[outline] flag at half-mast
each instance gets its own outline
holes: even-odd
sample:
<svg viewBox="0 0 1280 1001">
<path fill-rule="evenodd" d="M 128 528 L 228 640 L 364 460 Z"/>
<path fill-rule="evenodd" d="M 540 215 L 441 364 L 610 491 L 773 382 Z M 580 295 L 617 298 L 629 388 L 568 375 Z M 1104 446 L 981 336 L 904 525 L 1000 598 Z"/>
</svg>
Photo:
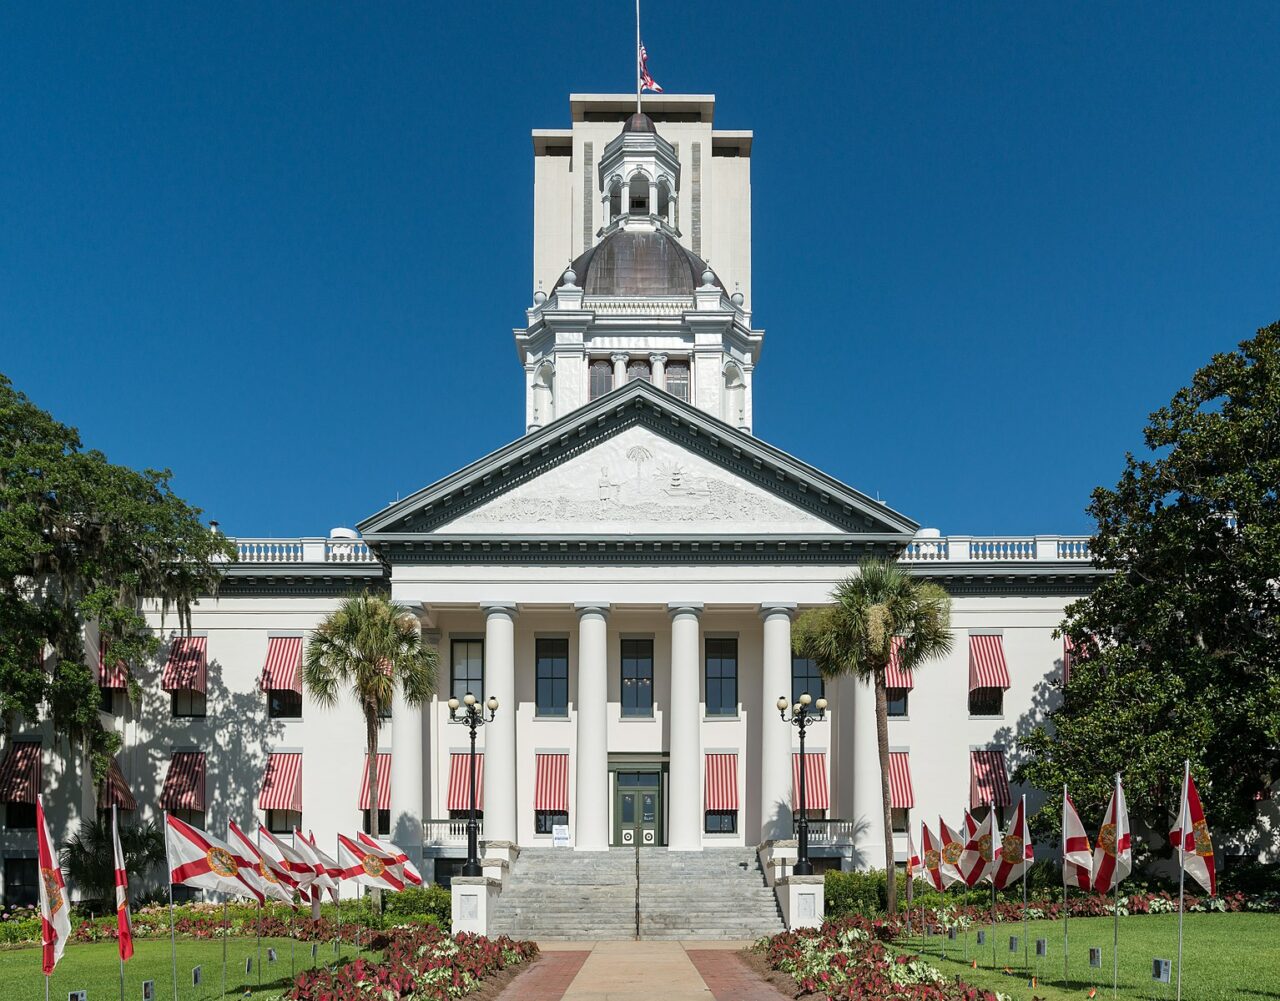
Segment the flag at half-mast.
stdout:
<svg viewBox="0 0 1280 1001">
<path fill-rule="evenodd" d="M 1063 826 L 1062 839 L 1064 884 L 1087 892 L 1092 888 L 1093 868 L 1093 855 L 1087 834 L 1065 786 L 1062 817 Z"/>
<path fill-rule="evenodd" d="M 1117 774 L 1114 791 L 1107 809 L 1104 822 L 1096 840 L 1093 856 L 1093 888 L 1095 892 L 1108 893 L 1131 873 L 1132 863 L 1131 838 L 1126 804 L 1119 774 Z"/>
<path fill-rule="evenodd" d="M 1019 801 L 1019 805 L 997 852 L 994 861 L 993 881 L 996 889 L 1005 889 L 1020 877 L 1034 860 L 1034 846 L 1031 838 L 1026 812 L 1026 799 L 1024 794 Z"/>
<path fill-rule="evenodd" d="M 42 967 L 45 977 L 49 976 L 62 956 L 71 932 L 68 897 L 61 869 L 55 857 L 41 796 L 36 794 L 36 821 L 38 848 L 39 894 L 41 921 Z"/>
<path fill-rule="evenodd" d="M 397 871 L 397 864 L 394 858 L 377 850 L 345 836 L 338 835 L 340 876 L 363 885 L 397 891 L 404 890 L 404 884 Z"/>
<path fill-rule="evenodd" d="M 971 814 L 967 811 L 965 816 L 966 840 L 959 864 L 959 870 L 966 886 L 972 888 L 984 879 L 990 879 L 993 868 L 994 819 L 995 813 L 994 807 L 989 807 L 987 815 L 980 823 L 974 820 Z"/>
<path fill-rule="evenodd" d="M 662 93 L 663 89 L 652 77 L 649 72 L 647 65 L 648 58 L 646 49 L 642 41 L 639 50 L 639 60 L 640 78 L 642 89 L 651 91 L 657 93 Z"/>
<path fill-rule="evenodd" d="M 1211 895 L 1216 895 L 1216 869 L 1213 845 L 1205 816 L 1194 780 L 1187 764 L 1184 773 L 1184 784 L 1178 819 L 1170 835 L 1170 842 L 1179 852 L 1179 860 L 1185 872 L 1190 875 Z"/>
<path fill-rule="evenodd" d="M 256 844 L 234 821 L 228 820 L 228 841 L 234 855 L 242 879 L 248 886 L 257 890 L 261 895 L 287 903 L 293 903 L 293 887 L 283 882 L 279 874 L 266 864 Z"/>
<path fill-rule="evenodd" d="M 942 861 L 941 850 L 926 823 L 921 822 L 923 863 L 926 878 L 934 888 L 941 891 L 959 878 L 958 872 L 952 867 L 945 866 Z"/>
<path fill-rule="evenodd" d="M 126 865 L 121 843 L 118 821 L 118 807 L 112 804 L 112 823 L 114 858 L 114 878 L 117 920 L 117 936 L 120 961 L 128 960 L 134 954 L 131 920 L 128 898 L 128 882 Z"/>
<path fill-rule="evenodd" d="M 364 832 L 357 832 L 357 839 L 366 845 L 394 858 L 406 883 L 416 886 L 421 886 L 423 881 L 420 873 L 413 864 L 406 852 L 393 843 L 372 836 Z"/>
<path fill-rule="evenodd" d="M 166 814 L 166 844 L 170 869 L 170 882 L 238 895 L 251 895 L 261 902 L 264 898 L 263 892 L 244 878 L 236 855 L 225 842 L 180 820 L 171 814 Z"/>
</svg>

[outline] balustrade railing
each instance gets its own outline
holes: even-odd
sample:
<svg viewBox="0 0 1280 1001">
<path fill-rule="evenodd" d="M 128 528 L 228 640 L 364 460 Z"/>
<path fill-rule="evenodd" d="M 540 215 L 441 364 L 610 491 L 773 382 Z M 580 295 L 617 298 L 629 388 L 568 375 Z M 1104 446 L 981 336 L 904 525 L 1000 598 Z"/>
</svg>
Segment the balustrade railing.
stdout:
<svg viewBox="0 0 1280 1001">
<path fill-rule="evenodd" d="M 980 537 L 958 536 L 921 536 L 911 541 L 900 558 L 905 563 L 967 563 L 1070 562 L 1085 563 L 1091 560 L 1089 537 L 1036 536 L 1024 537 Z"/>
<path fill-rule="evenodd" d="M 269 564 L 335 563 L 357 564 L 377 562 L 377 558 L 365 542 L 357 539 L 343 539 L 339 538 L 259 539 L 238 538 L 233 540 L 237 553 L 237 563 L 250 565 Z"/>
<path fill-rule="evenodd" d="M 424 836 L 424 845 L 454 845 L 465 846 L 467 841 L 467 823 L 466 819 L 427 819 L 423 822 Z M 483 818 L 478 818 L 477 822 L 479 834 L 483 837 Z"/>
<path fill-rule="evenodd" d="M 853 843 L 858 825 L 854 820 L 838 819 L 812 820 L 808 821 L 810 846 L 824 846 L 845 845 Z"/>
</svg>

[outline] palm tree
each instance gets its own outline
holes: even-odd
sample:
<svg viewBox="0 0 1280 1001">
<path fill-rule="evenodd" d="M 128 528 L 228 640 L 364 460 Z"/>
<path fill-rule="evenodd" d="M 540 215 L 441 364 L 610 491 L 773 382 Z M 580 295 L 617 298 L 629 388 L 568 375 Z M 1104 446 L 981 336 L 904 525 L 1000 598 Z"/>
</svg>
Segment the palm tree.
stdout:
<svg viewBox="0 0 1280 1001">
<path fill-rule="evenodd" d="M 861 562 L 857 573 L 838 583 L 832 593 L 833 604 L 805 611 L 798 617 L 793 632 L 793 647 L 797 655 L 813 659 L 825 677 L 851 676 L 874 684 L 877 734 L 881 776 L 886 864 L 888 913 L 896 915 L 897 903 L 890 788 L 886 669 L 896 649 L 900 668 L 913 671 L 927 661 L 943 656 L 951 650 L 950 599 L 939 585 L 913 577 L 894 561 L 869 559 Z"/>
<path fill-rule="evenodd" d="M 74 883 L 78 885 L 84 898 L 106 909 L 113 898 L 115 885 L 115 866 L 113 834 L 110 819 L 83 820 L 78 830 L 61 848 L 61 861 Z M 134 825 L 120 824 L 120 839 L 127 873 L 132 877 L 144 878 L 153 866 L 164 863 L 166 856 L 163 832 L 155 822 Z"/>
<path fill-rule="evenodd" d="M 367 741 L 367 779 L 370 792 L 367 832 L 377 836 L 378 733 L 381 716 L 389 710 L 398 685 L 407 704 L 415 707 L 429 700 L 436 689 L 438 657 L 436 649 L 422 643 L 419 621 L 413 613 L 378 594 L 361 593 L 347 597 L 311 634 L 303 667 L 303 682 L 311 696 L 321 707 L 335 707 L 342 693 L 347 690 L 363 712 Z"/>
</svg>

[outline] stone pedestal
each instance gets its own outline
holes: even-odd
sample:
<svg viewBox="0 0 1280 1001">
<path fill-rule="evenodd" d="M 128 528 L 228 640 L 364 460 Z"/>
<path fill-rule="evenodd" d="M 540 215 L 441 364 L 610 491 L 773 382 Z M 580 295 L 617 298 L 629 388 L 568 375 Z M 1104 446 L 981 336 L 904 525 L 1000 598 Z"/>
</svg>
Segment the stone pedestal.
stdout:
<svg viewBox="0 0 1280 1001">
<path fill-rule="evenodd" d="M 487 935 L 490 915 L 501 885 L 495 880 L 487 877 L 467 877 L 455 876 L 452 881 L 451 931 L 455 935 L 461 932 Z"/>
<path fill-rule="evenodd" d="M 821 926 L 824 919 L 824 877 L 820 875 L 804 876 L 789 875 L 778 882 L 775 888 L 788 930 Z"/>
</svg>

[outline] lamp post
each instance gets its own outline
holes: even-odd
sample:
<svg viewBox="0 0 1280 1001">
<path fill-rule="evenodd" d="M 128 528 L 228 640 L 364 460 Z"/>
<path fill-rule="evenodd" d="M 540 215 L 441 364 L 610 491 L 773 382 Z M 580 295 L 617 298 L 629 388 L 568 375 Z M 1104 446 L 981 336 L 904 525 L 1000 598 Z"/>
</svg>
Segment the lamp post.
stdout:
<svg viewBox="0 0 1280 1001">
<path fill-rule="evenodd" d="M 483 874 L 478 855 L 477 793 L 476 784 L 476 729 L 493 720 L 499 705 L 497 698 L 492 696 L 482 705 L 472 693 L 467 692 L 461 701 L 453 696 L 448 703 L 450 714 L 449 722 L 468 726 L 470 739 L 469 770 L 469 814 L 467 825 L 468 855 L 460 874 L 467 877 L 478 877 Z M 484 712 L 485 708 L 489 709 L 487 720 Z"/>
<path fill-rule="evenodd" d="M 809 693 L 805 691 L 793 706 L 785 696 L 779 696 L 776 704 L 783 722 L 798 727 L 800 744 L 799 795 L 799 820 L 797 824 L 798 846 L 797 861 L 793 869 L 793 874 L 805 876 L 813 874 L 813 868 L 808 856 L 808 831 L 806 781 L 807 763 L 804 750 L 806 731 L 810 726 L 824 719 L 828 701 L 821 697 L 814 701 Z M 788 718 L 788 708 L 792 712 Z"/>
</svg>

